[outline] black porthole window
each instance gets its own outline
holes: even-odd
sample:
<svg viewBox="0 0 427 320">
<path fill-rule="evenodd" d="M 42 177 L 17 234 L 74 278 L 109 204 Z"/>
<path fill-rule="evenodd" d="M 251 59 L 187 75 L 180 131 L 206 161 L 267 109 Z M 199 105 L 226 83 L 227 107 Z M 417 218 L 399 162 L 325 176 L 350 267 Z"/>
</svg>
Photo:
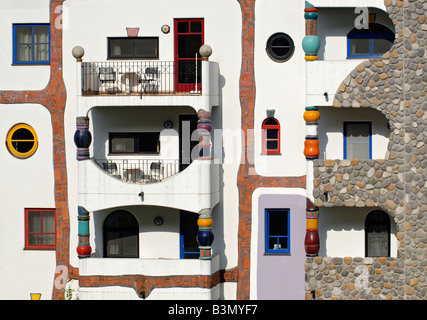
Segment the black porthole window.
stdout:
<svg viewBox="0 0 427 320">
<path fill-rule="evenodd" d="M 283 62 L 289 59 L 292 55 L 294 51 L 294 43 L 291 37 L 285 33 L 276 33 L 271 36 L 268 40 L 266 49 L 267 53 L 271 59 L 277 62 Z"/>
</svg>

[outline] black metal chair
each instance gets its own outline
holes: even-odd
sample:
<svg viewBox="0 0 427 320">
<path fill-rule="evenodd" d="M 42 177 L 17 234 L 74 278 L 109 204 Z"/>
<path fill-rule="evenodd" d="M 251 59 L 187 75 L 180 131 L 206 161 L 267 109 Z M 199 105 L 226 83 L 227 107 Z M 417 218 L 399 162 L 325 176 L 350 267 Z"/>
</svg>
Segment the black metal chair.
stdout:
<svg viewBox="0 0 427 320">
<path fill-rule="evenodd" d="M 115 72 L 113 67 L 100 67 L 99 70 L 99 80 L 101 84 L 100 87 L 100 91 L 104 92 L 111 88 L 111 84 L 115 82 L 116 82 L 116 72 Z"/>
<path fill-rule="evenodd" d="M 158 67 L 146 67 L 141 79 L 139 79 L 139 81 L 142 85 L 141 93 L 156 94 L 158 93 L 159 81 L 159 71 Z"/>
</svg>

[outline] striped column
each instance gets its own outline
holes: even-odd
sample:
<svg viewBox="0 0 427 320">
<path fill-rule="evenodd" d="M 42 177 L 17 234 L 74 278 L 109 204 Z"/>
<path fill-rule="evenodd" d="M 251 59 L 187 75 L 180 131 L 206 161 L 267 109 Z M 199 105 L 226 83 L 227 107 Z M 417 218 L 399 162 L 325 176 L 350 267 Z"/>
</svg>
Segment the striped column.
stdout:
<svg viewBox="0 0 427 320">
<path fill-rule="evenodd" d="M 318 121 L 320 118 L 320 114 L 317 107 L 305 107 L 304 118 L 306 122 L 306 136 L 304 154 L 306 158 L 307 170 L 307 195 L 308 199 L 307 203 L 314 202 L 313 193 L 313 172 L 314 170 L 313 161 L 318 158 L 320 152 L 319 148 L 318 131 Z M 307 224 L 306 227 L 305 248 L 307 256 L 317 256 L 320 246 L 318 231 L 318 222 L 319 210 L 317 207 L 307 206 L 306 211 L 306 220 Z"/>
<path fill-rule="evenodd" d="M 320 248 L 320 244 L 318 232 L 318 225 L 319 209 L 316 207 L 306 208 L 306 231 L 305 242 L 304 242 L 306 254 L 308 256 L 317 256 Z"/>
<path fill-rule="evenodd" d="M 314 6 L 310 4 L 306 1 L 304 12 L 305 12 L 304 16 L 306 20 L 306 35 L 303 40 L 302 45 L 305 52 L 305 61 L 311 61 L 318 59 L 317 53 L 320 47 L 320 41 L 317 35 L 317 21 L 318 13 L 317 15 L 318 10 Z"/>
<path fill-rule="evenodd" d="M 84 258 L 89 257 L 92 250 L 90 244 L 89 235 L 90 237 L 89 228 L 89 219 L 90 221 L 89 212 L 84 208 L 80 206 L 78 208 L 78 244 L 77 248 L 78 258 Z"/>
<path fill-rule="evenodd" d="M 212 244 L 214 239 L 214 235 L 212 231 L 211 232 L 213 222 L 210 209 L 204 209 L 199 212 L 199 218 L 197 222 L 198 226 L 199 226 L 199 230 L 197 234 L 197 241 L 199 245 L 200 255 L 199 259 L 206 260 L 210 260 L 212 257 L 211 252 Z"/>
<path fill-rule="evenodd" d="M 199 137 L 199 160 L 211 160 L 211 133 L 212 129 L 211 120 L 211 113 L 201 109 L 198 112 L 198 122 L 197 129 Z"/>
<path fill-rule="evenodd" d="M 76 131 L 74 137 L 74 141 L 77 148 L 77 152 L 76 159 L 80 161 L 81 160 L 85 160 L 90 158 L 89 151 L 89 147 L 91 143 L 92 139 L 91 134 L 89 130 L 89 117 L 76 117 Z"/>
</svg>

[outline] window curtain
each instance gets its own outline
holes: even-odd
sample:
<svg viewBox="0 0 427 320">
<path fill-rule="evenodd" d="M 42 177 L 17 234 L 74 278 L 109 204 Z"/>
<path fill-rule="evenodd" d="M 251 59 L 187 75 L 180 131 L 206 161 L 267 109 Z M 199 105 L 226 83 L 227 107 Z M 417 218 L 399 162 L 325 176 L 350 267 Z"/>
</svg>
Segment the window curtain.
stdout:
<svg viewBox="0 0 427 320">
<path fill-rule="evenodd" d="M 28 212 L 28 218 L 27 216 L 28 222 L 28 240 L 29 244 L 34 245 L 40 245 L 41 243 L 41 212 L 39 211 Z"/>
<path fill-rule="evenodd" d="M 34 245 L 55 245 L 55 213 L 52 211 L 33 211 L 28 213 L 28 230 L 29 244 Z"/>
<path fill-rule="evenodd" d="M 48 61 L 49 59 L 49 40 L 48 27 L 44 26 L 40 26 L 42 27 L 35 27 L 34 30 L 34 57 L 35 61 Z"/>
<path fill-rule="evenodd" d="M 55 243 L 55 215 L 53 211 L 44 211 L 42 215 L 42 221 L 43 231 L 42 229 L 43 237 L 43 245 L 54 245 Z"/>
<path fill-rule="evenodd" d="M 18 27 L 16 28 L 17 32 L 17 37 L 16 41 L 17 45 L 17 50 L 16 57 L 17 61 L 32 61 L 32 28 L 30 27 Z"/>
</svg>

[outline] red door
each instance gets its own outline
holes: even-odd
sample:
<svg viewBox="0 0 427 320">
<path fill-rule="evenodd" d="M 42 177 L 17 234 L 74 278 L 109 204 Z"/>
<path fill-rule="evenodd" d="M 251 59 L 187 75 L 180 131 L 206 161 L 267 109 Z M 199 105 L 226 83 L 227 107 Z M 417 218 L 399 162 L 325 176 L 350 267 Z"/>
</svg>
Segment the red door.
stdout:
<svg viewBox="0 0 427 320">
<path fill-rule="evenodd" d="M 175 19 L 174 23 L 175 41 L 175 84 L 176 92 L 184 92 L 201 91 L 201 59 L 199 51 L 204 42 L 204 19 Z"/>
</svg>

